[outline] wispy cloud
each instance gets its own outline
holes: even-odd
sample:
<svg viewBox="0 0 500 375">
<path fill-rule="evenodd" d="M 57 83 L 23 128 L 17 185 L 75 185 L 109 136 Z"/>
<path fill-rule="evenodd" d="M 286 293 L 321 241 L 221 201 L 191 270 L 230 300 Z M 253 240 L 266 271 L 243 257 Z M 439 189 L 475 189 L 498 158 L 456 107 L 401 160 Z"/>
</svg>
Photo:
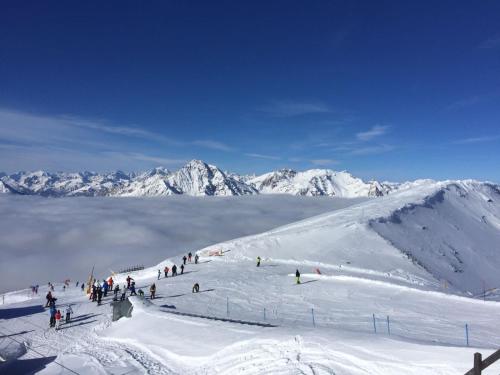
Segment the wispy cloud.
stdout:
<svg viewBox="0 0 500 375">
<path fill-rule="evenodd" d="M 314 160 L 310 160 L 310 163 L 317 166 L 324 166 L 335 165 L 340 164 L 340 162 L 336 160 L 330 159 L 312 159 Z"/>
<path fill-rule="evenodd" d="M 181 145 L 183 143 L 156 132 L 154 132 L 137 127 L 111 125 L 105 120 L 99 120 L 91 121 L 72 116 L 63 115 L 58 118 L 69 125 L 82 127 L 116 135 L 128 137 L 132 137 L 145 139 L 157 142 L 168 143 L 175 145 Z"/>
<path fill-rule="evenodd" d="M 374 125 L 370 130 L 362 132 L 360 132 L 356 134 L 356 138 L 361 141 L 368 141 L 373 139 L 374 138 L 381 136 L 385 134 L 389 128 L 388 126 Z"/>
<path fill-rule="evenodd" d="M 476 95 L 477 96 L 473 96 L 461 99 L 451 103 L 444 108 L 445 111 L 450 111 L 457 110 L 468 107 L 473 106 L 484 101 L 487 97 L 486 96 L 482 96 Z"/>
<path fill-rule="evenodd" d="M 165 157 L 165 145 L 170 152 L 176 152 L 176 156 L 187 151 L 199 148 L 229 152 L 234 150 L 229 145 L 213 140 L 178 140 L 153 131 L 135 126 L 126 126 L 113 124 L 105 120 L 90 120 L 68 115 L 41 115 L 0 108 L 0 152 L 1 168 L 11 170 L 44 168 L 49 170 L 86 169 L 140 169 L 152 167 L 153 163 L 165 165 L 177 165 L 182 159 Z M 148 150 L 147 154 L 142 153 L 146 143 Z"/>
<path fill-rule="evenodd" d="M 473 137 L 456 140 L 451 143 L 456 144 L 471 144 L 478 143 L 493 142 L 499 140 L 500 140 L 500 135 L 489 135 L 487 136 Z"/>
<path fill-rule="evenodd" d="M 302 115 L 328 113 L 332 110 L 325 104 L 321 102 L 309 102 L 287 101 L 273 101 L 268 105 L 257 109 L 261 112 L 265 113 L 274 117 L 293 117 Z"/>
<path fill-rule="evenodd" d="M 227 145 L 221 142 L 212 140 L 196 140 L 190 143 L 193 144 L 193 145 L 215 150 L 230 152 L 230 151 L 234 151 L 234 148 Z"/>
<path fill-rule="evenodd" d="M 500 36 L 494 36 L 496 37 L 489 38 L 483 41 L 479 44 L 479 48 L 484 49 L 493 49 L 500 48 Z"/>
<path fill-rule="evenodd" d="M 349 150 L 349 155 L 357 156 L 370 155 L 379 154 L 389 152 L 395 149 L 395 147 L 391 145 L 387 144 L 383 144 L 381 145 L 377 145 L 365 147 L 355 148 L 350 151 Z"/>
<path fill-rule="evenodd" d="M 256 153 L 246 153 L 243 155 L 250 157 L 263 159 L 274 160 L 281 160 L 281 158 L 277 156 L 267 155 Z"/>
</svg>

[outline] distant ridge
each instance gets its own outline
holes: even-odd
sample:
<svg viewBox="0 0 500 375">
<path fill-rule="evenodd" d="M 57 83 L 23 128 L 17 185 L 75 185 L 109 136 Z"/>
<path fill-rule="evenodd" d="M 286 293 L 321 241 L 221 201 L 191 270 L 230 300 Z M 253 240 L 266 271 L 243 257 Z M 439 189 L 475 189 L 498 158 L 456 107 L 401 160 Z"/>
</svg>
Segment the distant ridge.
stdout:
<svg viewBox="0 0 500 375">
<path fill-rule="evenodd" d="M 62 172 L 50 173 L 44 171 L 20 172 L 9 175 L 0 172 L 0 193 L 7 193 L 25 195 L 36 195 L 52 197 L 89 196 L 127 196 L 131 197 L 156 196 L 164 196 L 184 194 L 192 196 L 235 196 L 255 194 L 287 194 L 304 196 L 373 197 L 385 195 L 400 186 L 396 184 L 386 184 L 375 181 L 365 182 L 347 172 L 338 172 L 327 169 L 313 169 L 301 172 L 289 169 L 284 169 L 257 176 L 243 176 L 223 171 L 216 166 L 197 160 L 192 160 L 177 171 L 171 171 L 160 167 L 140 173 L 126 173 L 119 171 L 108 173 L 81 172 L 69 173 Z"/>
</svg>

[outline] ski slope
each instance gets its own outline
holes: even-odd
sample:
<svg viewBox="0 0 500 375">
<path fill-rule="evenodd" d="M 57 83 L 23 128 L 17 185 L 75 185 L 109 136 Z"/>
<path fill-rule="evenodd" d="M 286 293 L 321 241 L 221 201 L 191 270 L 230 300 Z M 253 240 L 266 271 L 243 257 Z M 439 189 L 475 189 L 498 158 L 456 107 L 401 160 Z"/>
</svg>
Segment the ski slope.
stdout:
<svg viewBox="0 0 500 375">
<path fill-rule="evenodd" d="M 18 345 L 8 366 L 28 366 L 30 359 L 38 361 L 37 371 L 42 374 L 64 374 L 74 372 L 85 374 L 356 374 L 461 374 L 470 369 L 474 351 L 481 351 L 485 357 L 498 348 L 500 302 L 471 298 L 469 284 L 477 275 L 467 256 L 469 242 L 453 243 L 462 257 L 463 272 L 453 271 L 453 259 L 440 254 L 437 244 L 451 241 L 454 226 L 459 226 L 462 238 L 483 238 L 473 246 L 482 268 L 481 251 L 493 248 L 497 233 L 492 228 L 497 215 L 499 194 L 493 185 L 471 182 L 428 182 L 418 182 L 389 196 L 367 201 L 258 234 L 216 244 L 199 250 L 200 264 L 187 263 L 184 275 L 157 280 L 157 271 L 165 266 L 180 265 L 182 254 L 130 275 L 146 293 L 153 282 L 157 285 L 157 299 L 150 301 L 132 297 L 133 308 L 132 317 L 110 323 L 109 295 L 102 306 L 89 302 L 80 289 L 72 286 L 63 292 L 60 284 L 55 287 L 59 306 L 70 304 L 75 312 L 75 321 L 57 332 L 47 328 L 49 314 L 40 307 L 46 289 L 33 298 L 24 291 L 15 292 L 5 305 L 0 305 L 0 334 Z M 430 218 L 426 235 L 415 235 L 426 214 Z M 494 284 L 498 278 L 485 267 L 482 276 Z M 474 226 L 473 221 L 484 216 L 489 224 Z M 302 272 L 302 284 L 295 284 L 295 269 Z M 500 367 L 498 363 L 483 373 L 498 374 Z M 123 286 L 127 274 L 120 274 L 114 279 Z M 432 269 L 433 259 L 439 255 L 444 261 Z M 416 248 L 400 248 L 403 238 Z M 191 293 L 194 282 L 200 283 L 200 293 Z M 497 262 L 497 257 L 485 253 L 486 261 Z M 256 256 L 264 258 L 261 267 L 255 267 Z M 466 342 L 465 329 L 467 323 L 469 347 Z M 460 209 L 463 215 L 453 221 Z M 29 348 L 22 352 L 22 342 Z M 446 231 L 446 219 L 451 223 Z"/>
</svg>

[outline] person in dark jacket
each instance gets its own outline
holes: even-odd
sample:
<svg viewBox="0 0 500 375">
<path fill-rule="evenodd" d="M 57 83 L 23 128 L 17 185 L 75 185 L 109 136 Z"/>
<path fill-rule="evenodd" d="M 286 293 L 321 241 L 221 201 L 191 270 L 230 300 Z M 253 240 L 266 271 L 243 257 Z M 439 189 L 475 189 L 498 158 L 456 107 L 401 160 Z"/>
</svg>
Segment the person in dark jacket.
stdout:
<svg viewBox="0 0 500 375">
<path fill-rule="evenodd" d="M 261 258 L 259 255 L 257 258 L 257 265 L 255 266 L 260 267 L 261 262 Z"/>
<path fill-rule="evenodd" d="M 100 305 L 101 305 L 102 298 L 103 294 L 102 288 L 99 286 L 97 289 L 97 304 Z"/>
<path fill-rule="evenodd" d="M 50 303 L 50 302 L 52 299 L 52 295 L 50 291 L 49 291 L 46 296 L 46 303 L 45 307 L 48 307 Z"/>
<path fill-rule="evenodd" d="M 132 282 L 130 288 L 130 296 L 135 295 L 137 295 L 136 292 L 135 282 Z"/>
<path fill-rule="evenodd" d="M 199 291 L 199 285 L 200 284 L 196 283 L 193 285 L 192 292 L 193 293 L 198 293 Z"/>
<path fill-rule="evenodd" d="M 296 275 L 296 283 L 299 284 L 300 284 L 300 273 L 298 269 L 296 271 L 295 277 Z"/>
<path fill-rule="evenodd" d="M 188 254 L 188 261 L 191 262 L 192 260 L 192 254 L 190 251 Z"/>
<path fill-rule="evenodd" d="M 187 259 L 187 257 L 184 255 L 182 259 L 183 259 L 183 263 L 185 266 Z"/>
<path fill-rule="evenodd" d="M 195 264 L 198 264 L 199 256 L 198 254 L 195 254 L 194 260 L 195 258 Z"/>
<path fill-rule="evenodd" d="M 156 289 L 156 285 L 153 283 L 150 288 L 150 298 L 153 299 L 155 298 Z"/>
<path fill-rule="evenodd" d="M 184 270 L 184 265 L 183 263 L 180 267 L 181 271 L 181 276 L 183 274 Z"/>
<path fill-rule="evenodd" d="M 172 267 L 172 277 L 177 276 L 177 266 L 174 264 Z"/>
</svg>

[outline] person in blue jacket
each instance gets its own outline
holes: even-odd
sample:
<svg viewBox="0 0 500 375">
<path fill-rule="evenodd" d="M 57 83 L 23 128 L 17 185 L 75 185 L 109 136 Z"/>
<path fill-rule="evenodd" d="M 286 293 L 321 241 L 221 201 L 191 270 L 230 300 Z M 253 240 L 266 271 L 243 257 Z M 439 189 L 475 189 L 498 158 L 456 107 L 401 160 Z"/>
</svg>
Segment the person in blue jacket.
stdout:
<svg viewBox="0 0 500 375">
<path fill-rule="evenodd" d="M 106 280 L 105 279 L 102 285 L 102 288 L 104 293 L 104 297 L 108 296 L 107 295 L 108 290 L 109 286 Z"/>
<path fill-rule="evenodd" d="M 55 316 L 57 311 L 54 303 L 53 305 L 51 305 L 49 310 L 50 316 L 50 321 L 49 323 L 50 327 L 54 327 L 56 322 Z"/>
</svg>

